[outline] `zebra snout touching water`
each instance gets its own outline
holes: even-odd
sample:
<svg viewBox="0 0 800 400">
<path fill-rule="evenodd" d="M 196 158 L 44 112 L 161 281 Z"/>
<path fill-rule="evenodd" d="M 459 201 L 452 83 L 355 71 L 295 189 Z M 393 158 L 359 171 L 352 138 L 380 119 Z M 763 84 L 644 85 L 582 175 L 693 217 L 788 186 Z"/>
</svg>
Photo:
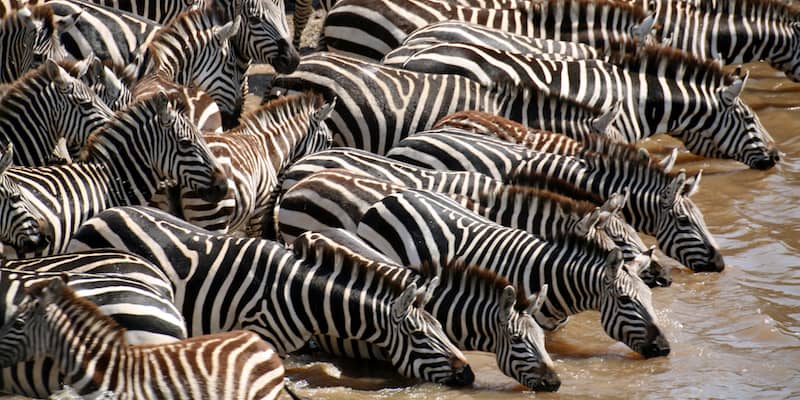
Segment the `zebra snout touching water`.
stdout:
<svg viewBox="0 0 800 400">
<path fill-rule="evenodd" d="M 38 355 L 50 354 L 65 375 L 65 383 L 69 384 L 80 394 L 91 398 L 109 391 L 122 398 L 153 399 L 275 399 L 283 385 L 284 367 L 275 350 L 255 333 L 246 331 L 237 331 L 205 336 L 159 345 L 129 346 L 124 338 L 125 330 L 90 301 L 81 298 L 67 285 L 64 277 L 33 285 L 8 323 L 0 329 L 0 367 L 7 367 Z"/>
</svg>

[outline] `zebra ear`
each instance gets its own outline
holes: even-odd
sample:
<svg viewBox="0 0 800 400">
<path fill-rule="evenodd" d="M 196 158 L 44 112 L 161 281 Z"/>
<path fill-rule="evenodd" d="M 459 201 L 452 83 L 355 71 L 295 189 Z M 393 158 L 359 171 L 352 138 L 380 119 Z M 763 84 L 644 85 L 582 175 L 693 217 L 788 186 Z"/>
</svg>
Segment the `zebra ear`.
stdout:
<svg viewBox="0 0 800 400">
<path fill-rule="evenodd" d="M 578 222 L 574 230 L 575 235 L 584 238 L 588 236 L 592 228 L 596 226 L 601 216 L 601 212 L 600 208 L 597 208 L 590 213 L 583 216 Z"/>
<path fill-rule="evenodd" d="M 416 283 L 410 283 L 403 291 L 400 295 L 393 303 L 391 307 L 391 313 L 395 319 L 400 319 L 406 316 L 409 312 L 417 296 L 417 288 Z"/>
<path fill-rule="evenodd" d="M 669 155 L 657 163 L 662 167 L 664 173 L 669 173 L 674 166 L 677 159 L 677 152 L 678 154 L 677 148 L 673 148 Z"/>
<path fill-rule="evenodd" d="M 319 122 L 323 121 L 329 117 L 333 111 L 336 105 L 337 99 L 338 101 L 338 96 L 335 96 L 331 102 L 325 104 L 316 111 L 314 115 L 314 119 Z"/>
<path fill-rule="evenodd" d="M 115 99 L 119 97 L 119 94 L 122 89 L 121 87 L 122 83 L 103 63 L 98 57 L 94 57 L 92 61 L 92 70 L 94 75 L 98 81 L 102 81 L 107 91 L 110 98 Z"/>
<path fill-rule="evenodd" d="M 35 297 L 38 297 L 41 306 L 45 306 L 54 303 L 61 295 L 65 289 L 69 279 L 67 274 L 63 273 L 57 278 L 51 279 L 46 286 L 42 288 L 41 292 L 31 294 Z"/>
<path fill-rule="evenodd" d="M 526 311 L 530 315 L 534 315 L 539 312 L 545 301 L 549 290 L 549 284 L 543 284 L 539 292 L 528 297 L 530 304 Z"/>
<path fill-rule="evenodd" d="M 644 148 L 639 148 L 638 151 L 638 157 L 640 161 L 646 162 L 650 160 L 651 158 L 650 153 Z"/>
<path fill-rule="evenodd" d="M 629 197 L 629 191 L 627 187 L 621 192 L 615 193 L 611 195 L 601 207 L 601 210 L 610 213 L 615 214 L 621 211 L 622 208 L 627 204 Z"/>
<path fill-rule="evenodd" d="M 624 260 L 621 250 L 618 248 L 614 248 L 608 253 L 605 263 L 605 275 L 607 279 L 611 280 L 615 280 L 623 264 Z"/>
<path fill-rule="evenodd" d="M 736 78 L 733 83 L 722 91 L 721 95 L 721 101 L 724 106 L 729 107 L 733 105 L 742 92 L 749 77 L 749 72 L 748 70 L 743 78 Z"/>
<path fill-rule="evenodd" d="M 683 191 L 686 181 L 686 175 L 683 168 L 667 187 L 663 189 L 660 198 L 661 203 L 661 207 L 668 209 L 672 208 L 673 204 L 677 201 L 678 197 Z"/>
<path fill-rule="evenodd" d="M 639 24 L 635 26 L 631 29 L 631 35 L 641 43 L 639 44 L 644 44 L 651 32 L 655 23 L 655 17 L 651 14 L 644 18 Z"/>
<path fill-rule="evenodd" d="M 682 194 L 687 197 L 691 196 L 696 193 L 699 189 L 699 184 L 702 177 L 702 170 L 700 170 L 695 177 L 689 178 L 686 183 L 685 188 Z"/>
<path fill-rule="evenodd" d="M 157 109 L 158 115 L 159 120 L 162 125 L 171 125 L 173 121 L 173 115 L 170 111 L 169 100 L 168 96 L 165 91 L 160 91 L 156 96 L 154 100 L 155 105 Z"/>
<path fill-rule="evenodd" d="M 13 145 L 9 142 L 3 149 L 0 155 L 0 174 L 4 173 L 7 169 L 13 162 Z"/>
<path fill-rule="evenodd" d="M 87 74 L 90 70 L 93 71 L 92 65 L 93 63 L 93 59 L 96 58 L 93 53 L 85 58 L 76 62 L 75 64 L 77 71 L 76 78 L 81 78 Z"/>
<path fill-rule="evenodd" d="M 68 16 L 58 19 L 56 23 L 56 31 L 60 34 L 68 30 L 69 30 L 75 26 L 82 13 L 82 10 Z"/>
<path fill-rule="evenodd" d="M 516 303 L 516 289 L 512 285 L 508 285 L 504 287 L 501 299 L 499 311 L 499 320 L 504 322 L 509 320 L 512 315 L 512 310 Z"/>
<path fill-rule="evenodd" d="M 215 28 L 214 33 L 217 40 L 221 43 L 226 43 L 234 36 L 238 33 L 241 20 L 241 18 L 238 14 L 233 20 L 218 28 Z"/>
<path fill-rule="evenodd" d="M 434 276 L 427 285 L 420 288 L 417 293 L 417 297 L 414 305 L 421 308 L 424 307 L 433 296 L 435 290 L 438 286 L 440 282 L 440 278 L 438 276 Z"/>
<path fill-rule="evenodd" d="M 622 110 L 622 100 L 620 100 L 614 104 L 614 105 L 592 121 L 592 127 L 597 134 L 603 135 L 607 135 L 609 128 L 616 119 L 620 114 Z"/>
<path fill-rule="evenodd" d="M 655 246 L 651 246 L 649 249 L 635 256 L 633 260 L 628 264 L 628 269 L 631 274 L 636 276 L 640 275 L 640 272 L 646 269 L 650 266 L 652 260 L 652 256 Z"/>
<path fill-rule="evenodd" d="M 72 87 L 72 83 L 68 80 L 68 76 L 67 72 L 60 67 L 57 63 L 49 59 L 45 61 L 45 66 L 47 75 L 50 79 L 56 86 L 59 90 L 64 91 L 70 90 Z"/>
</svg>

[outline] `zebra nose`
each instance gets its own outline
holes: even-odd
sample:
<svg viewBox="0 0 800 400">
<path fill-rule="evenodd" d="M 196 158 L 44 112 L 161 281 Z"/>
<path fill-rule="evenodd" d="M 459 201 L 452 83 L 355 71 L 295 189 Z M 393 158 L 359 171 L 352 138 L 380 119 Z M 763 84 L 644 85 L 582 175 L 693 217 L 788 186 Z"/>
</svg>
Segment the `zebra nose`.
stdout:
<svg viewBox="0 0 800 400">
<path fill-rule="evenodd" d="M 756 169 L 762 170 L 766 170 L 771 168 L 775 166 L 780 159 L 780 152 L 774 148 L 768 152 L 768 157 L 760 158 L 754 161 L 752 167 Z"/>
<path fill-rule="evenodd" d="M 695 272 L 719 272 L 723 271 L 725 267 L 725 263 L 722 254 L 718 251 L 714 250 L 714 253 L 709 262 L 704 264 L 697 265 L 692 268 Z"/>
<path fill-rule="evenodd" d="M 216 168 L 212 174 L 212 181 L 207 189 L 198 191 L 199 197 L 203 200 L 212 203 L 216 203 L 222 200 L 226 195 L 228 191 L 228 183 L 227 176 L 221 168 Z"/>
<path fill-rule="evenodd" d="M 667 356 L 670 352 L 670 346 L 667 340 L 655 325 L 651 325 L 647 327 L 647 343 L 642 348 L 640 352 L 645 358 L 650 358 L 662 356 Z"/>
<path fill-rule="evenodd" d="M 538 370 L 536 374 L 539 378 L 534 381 L 533 383 L 528 385 L 531 390 L 544 392 L 555 392 L 560 388 L 561 382 L 559 377 L 555 371 L 546 365 L 542 365 Z"/>
<path fill-rule="evenodd" d="M 296 70 L 300 61 L 300 56 L 295 47 L 285 40 L 283 39 L 278 41 L 279 56 L 275 59 L 273 66 L 278 73 L 285 74 L 290 74 Z"/>
<path fill-rule="evenodd" d="M 450 361 L 450 365 L 453 371 L 452 377 L 445 383 L 450 386 L 464 386 L 471 385 L 474 381 L 474 375 L 469 365 L 466 360 L 460 357 L 452 357 Z"/>
</svg>

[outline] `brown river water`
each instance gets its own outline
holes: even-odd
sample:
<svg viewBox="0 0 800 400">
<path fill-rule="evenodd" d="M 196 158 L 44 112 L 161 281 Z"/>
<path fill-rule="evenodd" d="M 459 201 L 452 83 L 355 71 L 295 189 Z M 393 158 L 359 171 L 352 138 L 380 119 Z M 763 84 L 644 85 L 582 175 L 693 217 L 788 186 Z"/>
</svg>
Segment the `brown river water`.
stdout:
<svg viewBox="0 0 800 400">
<path fill-rule="evenodd" d="M 769 399 L 800 398 L 800 86 L 781 77 L 765 65 L 749 65 L 752 74 L 742 98 L 755 110 L 783 153 L 783 160 L 771 171 L 755 171 L 733 161 L 701 159 L 683 151 L 675 168 L 685 168 L 689 174 L 704 169 L 699 192 L 693 197 L 723 253 L 727 266 L 723 273 L 690 273 L 675 262 L 671 263 L 674 282 L 671 287 L 653 290 L 653 301 L 660 323 L 673 349 L 668 357 L 643 360 L 624 345 L 608 338 L 600 326 L 598 313 L 590 312 L 575 316 L 562 330 L 548 335 L 547 345 L 563 384 L 557 393 L 535 393 L 526 391 L 498 370 L 493 354 L 467 352 L 477 380 L 470 389 L 453 389 L 434 384 L 407 382 L 367 362 L 324 362 L 304 356 L 287 358 L 288 374 L 299 395 L 315 399 L 437 399 L 443 400 L 539 398 L 543 399 L 674 398 Z M 641 144 L 653 153 L 664 154 L 681 143 L 666 137 L 658 137 Z"/>
</svg>

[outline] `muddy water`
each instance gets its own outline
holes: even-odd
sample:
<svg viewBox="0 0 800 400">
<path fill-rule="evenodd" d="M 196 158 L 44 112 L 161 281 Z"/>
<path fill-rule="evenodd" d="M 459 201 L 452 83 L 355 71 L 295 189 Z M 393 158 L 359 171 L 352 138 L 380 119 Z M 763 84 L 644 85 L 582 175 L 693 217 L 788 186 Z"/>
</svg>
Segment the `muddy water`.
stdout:
<svg viewBox="0 0 800 400">
<path fill-rule="evenodd" d="M 439 385 L 403 382 L 388 372 L 376 379 L 373 367 L 363 364 L 321 363 L 309 364 L 309 359 L 298 357 L 286 361 L 299 394 L 317 399 L 499 399 L 526 398 L 559 399 L 610 398 L 761 398 L 765 399 L 800 398 L 800 86 L 779 77 L 767 67 L 755 64 L 744 98 L 756 111 L 784 154 L 784 160 L 771 171 L 753 171 L 735 162 L 700 159 L 683 153 L 677 166 L 690 172 L 705 169 L 700 190 L 694 197 L 723 253 L 728 266 L 722 274 L 691 274 L 674 264 L 674 284 L 670 288 L 654 290 L 653 300 L 662 326 L 672 345 L 672 353 L 666 358 L 642 360 L 623 345 L 612 341 L 601 330 L 598 313 L 587 313 L 574 317 L 564 329 L 548 336 L 548 346 L 562 380 L 561 390 L 554 394 L 538 394 L 522 391 L 516 383 L 498 371 L 492 354 L 467 353 L 477 378 L 473 388 L 454 390 Z M 665 153 L 680 143 L 668 138 L 658 138 L 644 144 L 652 153 Z"/>
</svg>

